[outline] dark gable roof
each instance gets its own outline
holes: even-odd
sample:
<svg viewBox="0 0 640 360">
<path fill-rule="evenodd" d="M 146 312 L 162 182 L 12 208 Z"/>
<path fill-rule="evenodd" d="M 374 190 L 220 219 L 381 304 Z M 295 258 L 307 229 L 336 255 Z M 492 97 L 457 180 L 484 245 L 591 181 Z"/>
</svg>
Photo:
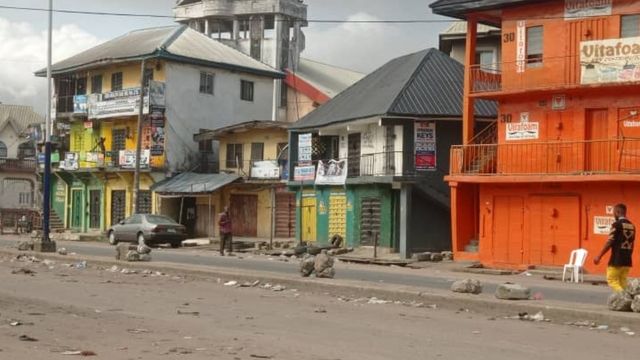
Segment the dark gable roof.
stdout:
<svg viewBox="0 0 640 360">
<path fill-rule="evenodd" d="M 474 11 L 488 10 L 528 3 L 535 3 L 545 0 L 438 0 L 429 5 L 434 13 L 436 14 L 464 19 L 466 13 Z"/>
<path fill-rule="evenodd" d="M 430 49 L 394 59 L 350 87 L 293 125 L 291 129 L 301 129 L 321 127 L 332 124 L 379 116 L 442 117 L 461 117 L 462 113 L 464 69 L 462 65 L 437 49 Z M 493 101 L 476 101 L 476 116 L 486 118 L 495 118 L 497 114 L 497 106 Z"/>
<path fill-rule="evenodd" d="M 136 30 L 96 46 L 52 65 L 53 74 L 59 74 L 117 63 L 131 61 L 138 61 L 144 58 L 157 58 L 180 62 L 213 67 L 271 77 L 284 78 L 284 74 L 265 64 L 260 62 L 241 52 L 194 30 L 182 25 Z M 37 72 L 36 76 L 46 76 L 46 68 Z"/>
</svg>

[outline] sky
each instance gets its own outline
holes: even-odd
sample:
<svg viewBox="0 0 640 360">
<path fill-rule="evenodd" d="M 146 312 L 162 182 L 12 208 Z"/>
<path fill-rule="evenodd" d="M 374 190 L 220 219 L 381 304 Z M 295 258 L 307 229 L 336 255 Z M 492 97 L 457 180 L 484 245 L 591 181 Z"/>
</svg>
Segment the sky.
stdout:
<svg viewBox="0 0 640 360">
<path fill-rule="evenodd" d="M 363 72 L 371 72 L 392 58 L 438 45 L 438 33 L 448 25 L 444 22 L 415 24 L 335 23 L 311 23 L 304 30 L 306 37 L 306 48 L 302 56 L 319 61 Z M 38 112 L 44 113 L 46 100 L 46 80 L 34 77 L 33 72 L 46 66 L 46 46 L 47 12 L 0 9 L 0 102 L 7 104 L 21 104 L 33 106 Z M 149 27 L 171 25 L 174 21 L 169 18 L 138 18 L 54 13 L 53 60 L 58 61 L 132 30 Z M 312 20 L 385 20 L 416 19 L 443 20 L 443 18 L 432 14 L 428 6 L 432 0 L 304 0 L 308 7 L 308 18 Z M 54 8 L 90 11 L 171 15 L 176 0 L 54 0 Z M 49 5 L 47 0 L 0 0 L 0 6 L 11 6 L 45 8 Z"/>
</svg>

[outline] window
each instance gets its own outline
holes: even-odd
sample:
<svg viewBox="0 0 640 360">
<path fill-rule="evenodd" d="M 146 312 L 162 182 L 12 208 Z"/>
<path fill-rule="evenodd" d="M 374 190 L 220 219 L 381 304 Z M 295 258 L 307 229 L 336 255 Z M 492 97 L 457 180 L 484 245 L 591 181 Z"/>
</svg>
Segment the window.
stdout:
<svg viewBox="0 0 640 360">
<path fill-rule="evenodd" d="M 264 160 L 264 143 L 252 143 L 251 148 L 251 160 L 254 161 L 260 161 Z"/>
<path fill-rule="evenodd" d="M 543 60 L 543 26 L 527 27 L 527 67 L 541 67 Z"/>
<path fill-rule="evenodd" d="M 243 144 L 227 144 L 226 163 L 226 168 L 238 168 L 242 167 L 243 161 Z"/>
<path fill-rule="evenodd" d="M 145 87 L 149 86 L 149 81 L 153 80 L 154 78 L 154 72 L 153 68 L 145 68 L 144 73 L 143 79 L 143 83 Z"/>
<path fill-rule="evenodd" d="M 76 85 L 76 95 L 86 95 L 87 91 L 87 78 L 85 77 L 78 79 Z"/>
<path fill-rule="evenodd" d="M 476 52 L 475 64 L 480 65 L 480 69 L 486 71 L 492 71 L 497 70 L 497 66 L 494 54 L 494 52 L 490 50 L 481 50 Z"/>
<path fill-rule="evenodd" d="M 636 37 L 640 36 L 640 15 L 622 15 L 621 18 L 621 29 L 620 36 L 621 38 Z"/>
<path fill-rule="evenodd" d="M 284 142 L 285 143 L 278 143 L 277 146 L 277 154 L 278 160 L 287 160 L 288 158 L 288 143 Z"/>
<path fill-rule="evenodd" d="M 35 145 L 33 142 L 29 141 L 21 144 L 18 147 L 18 158 L 21 159 L 31 158 L 35 158 L 36 154 L 35 153 Z"/>
<path fill-rule="evenodd" d="M 115 91 L 122 90 L 123 88 L 123 73 L 121 72 L 116 72 L 118 73 L 113 73 L 111 77 L 111 91 Z"/>
<path fill-rule="evenodd" d="M 241 80 L 241 99 L 247 101 L 253 101 L 254 97 L 254 82 L 243 80 Z"/>
<path fill-rule="evenodd" d="M 95 75 L 91 77 L 91 94 L 98 94 L 102 93 L 102 88 L 103 76 L 101 75 Z"/>
<path fill-rule="evenodd" d="M 0 158 L 7 158 L 8 156 L 8 150 L 6 145 L 4 142 L 0 141 Z"/>
<path fill-rule="evenodd" d="M 214 74 L 206 73 L 201 71 L 200 76 L 200 93 L 213 95 L 214 93 Z"/>
<path fill-rule="evenodd" d="M 18 194 L 19 204 L 22 205 L 30 205 L 32 202 L 32 194 L 29 192 L 21 192 Z"/>
<path fill-rule="evenodd" d="M 281 107 L 286 107 L 288 103 L 288 85 L 284 82 L 286 81 L 282 81 L 281 84 L 280 104 Z"/>
</svg>

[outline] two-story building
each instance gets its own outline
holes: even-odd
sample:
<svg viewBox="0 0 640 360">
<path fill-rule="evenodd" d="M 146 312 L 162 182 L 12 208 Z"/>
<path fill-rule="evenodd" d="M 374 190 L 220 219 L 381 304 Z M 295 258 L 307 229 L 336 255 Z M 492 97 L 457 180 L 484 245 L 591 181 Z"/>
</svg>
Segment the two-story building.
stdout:
<svg viewBox="0 0 640 360">
<path fill-rule="evenodd" d="M 60 162 L 56 169 L 53 184 L 52 210 L 74 231 L 102 230 L 132 214 L 133 177 L 136 160 L 135 149 L 139 136 L 142 143 L 139 212 L 152 212 L 151 185 L 166 176 L 195 169 L 202 164 L 202 154 L 191 136 L 198 131 L 235 123 L 248 118 L 268 118 L 272 115 L 273 79 L 284 78 L 284 74 L 238 51 L 185 26 L 172 26 L 134 31 L 78 54 L 53 65 L 56 112 L 55 125 L 61 149 Z M 142 133 L 137 133 L 138 119 L 142 105 Z M 41 70 L 37 75 L 45 76 Z"/>
<path fill-rule="evenodd" d="M 344 239 L 344 246 L 356 247 L 377 245 L 385 251 L 398 253 L 405 259 L 415 252 L 450 249 L 449 190 L 443 179 L 448 170 L 450 145 L 459 143 L 461 132 L 463 65 L 436 49 L 431 49 L 396 58 L 363 78 L 290 127 L 290 170 L 289 187 L 296 192 L 296 236 L 300 240 L 325 244 L 337 235 Z M 476 114 L 479 120 L 492 121 L 495 117 L 495 104 L 479 100 Z"/>
<path fill-rule="evenodd" d="M 559 266 L 566 263 L 572 249 L 585 248 L 593 255 L 599 252 L 607 238 L 613 218 L 612 205 L 621 202 L 628 203 L 630 219 L 638 218 L 640 203 L 640 101 L 638 97 L 640 90 L 640 3 L 632 0 L 557 0 L 553 1 L 497 0 L 464 1 L 454 0 L 439 0 L 430 5 L 435 13 L 466 20 L 468 24 L 466 39 L 463 145 L 452 148 L 450 185 L 452 198 L 453 247 L 458 258 L 476 259 L 489 266 L 520 267 L 531 265 Z M 475 55 L 478 22 L 500 28 L 502 33 L 502 62 L 491 69 L 477 63 Z M 477 133 L 473 107 L 482 99 L 499 101 L 499 119 L 494 133 Z M 605 264 L 597 266 L 587 260 L 587 271 L 603 273 Z"/>
</svg>

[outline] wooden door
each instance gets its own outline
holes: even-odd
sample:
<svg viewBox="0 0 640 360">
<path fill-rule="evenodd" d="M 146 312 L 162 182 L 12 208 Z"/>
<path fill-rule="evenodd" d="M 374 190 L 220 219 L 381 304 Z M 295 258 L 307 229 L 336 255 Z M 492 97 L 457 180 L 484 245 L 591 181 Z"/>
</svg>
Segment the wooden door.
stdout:
<svg viewBox="0 0 640 360">
<path fill-rule="evenodd" d="M 317 203 L 316 199 L 315 194 L 303 195 L 301 206 L 301 237 L 302 241 L 311 242 L 316 242 L 317 238 L 316 216 L 317 208 Z"/>
<path fill-rule="evenodd" d="M 280 238 L 291 238 L 295 237 L 295 194 L 291 193 L 277 193 L 276 196 L 275 221 L 275 237 Z"/>
<path fill-rule="evenodd" d="M 605 141 L 608 137 L 608 109 L 591 109 L 586 111 L 585 132 L 585 162 L 585 170 L 591 172 L 607 172 L 611 170 L 610 166 L 612 161 L 609 146 Z"/>
<path fill-rule="evenodd" d="M 537 265 L 560 266 L 567 262 L 571 251 L 580 247 L 580 205 L 578 196 L 533 196 L 531 200 L 531 213 L 530 264 Z"/>
<path fill-rule="evenodd" d="M 494 199 L 493 224 L 493 237 L 492 246 L 493 258 L 496 263 L 518 265 L 523 263 L 523 251 L 524 207 L 523 202 L 523 198 L 518 196 L 496 196 Z"/>
<path fill-rule="evenodd" d="M 117 224 L 126 217 L 126 190 L 112 190 L 111 195 L 111 225 Z"/>
<path fill-rule="evenodd" d="M 197 236 L 214 236 L 213 228 L 215 223 L 216 216 L 215 215 L 215 208 L 212 206 L 210 214 L 209 211 L 209 206 L 206 204 L 199 204 L 196 208 L 196 221 L 195 232 Z M 211 217 L 208 215 L 211 214 Z"/>
<path fill-rule="evenodd" d="M 257 219 L 258 203 L 256 195 L 248 195 L 232 194 L 230 202 L 230 211 L 232 222 L 232 230 L 234 236 L 255 237 L 257 236 Z"/>
<path fill-rule="evenodd" d="M 75 229 L 79 229 L 82 227 L 83 207 L 84 209 L 83 202 L 83 190 L 72 190 L 72 200 L 71 223 L 71 228 Z"/>
<path fill-rule="evenodd" d="M 102 192 L 99 190 L 89 190 L 89 227 L 92 229 L 100 229 L 101 225 L 101 197 Z"/>
<path fill-rule="evenodd" d="M 359 176 L 360 174 L 361 145 L 361 133 L 356 133 L 354 134 L 348 134 L 348 176 Z"/>
</svg>

